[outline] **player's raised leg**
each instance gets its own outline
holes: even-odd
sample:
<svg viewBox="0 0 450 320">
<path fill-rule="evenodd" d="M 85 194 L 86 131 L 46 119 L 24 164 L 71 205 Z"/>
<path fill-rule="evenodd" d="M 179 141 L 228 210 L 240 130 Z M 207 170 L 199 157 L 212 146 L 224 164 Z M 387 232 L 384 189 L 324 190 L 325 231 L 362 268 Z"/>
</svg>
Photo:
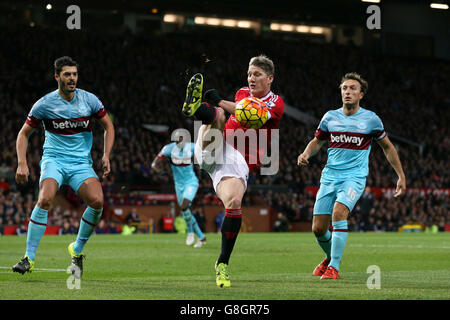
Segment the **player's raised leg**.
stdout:
<svg viewBox="0 0 450 320">
<path fill-rule="evenodd" d="M 217 187 L 217 196 L 223 201 L 225 208 L 225 216 L 223 220 L 221 231 L 222 235 L 221 251 L 218 259 L 216 263 L 216 284 L 221 287 L 227 287 L 231 285 L 228 270 L 229 260 L 242 224 L 242 212 L 241 207 L 242 199 L 244 195 L 246 187 L 242 179 L 233 177 L 224 177 L 219 183 Z"/>
<path fill-rule="evenodd" d="M 200 106 L 202 102 L 203 78 L 202 74 L 198 73 L 193 76 L 188 83 L 186 91 L 186 96 L 185 101 L 183 105 L 182 112 L 184 115 L 189 117 L 194 115 Z"/>
<path fill-rule="evenodd" d="M 215 122 L 219 116 L 219 110 L 222 109 L 211 105 L 207 102 L 202 101 L 203 81 L 203 77 L 200 73 L 196 73 L 190 80 L 187 86 L 186 95 L 185 101 L 183 105 L 182 112 L 184 115 L 189 117 L 194 116 L 204 124 L 211 124 Z"/>
<path fill-rule="evenodd" d="M 34 267 L 35 257 L 37 249 L 44 234 L 46 228 L 47 222 L 48 211 L 55 196 L 58 189 L 58 184 L 53 178 L 47 178 L 41 182 L 38 200 L 32 212 L 28 226 L 27 237 L 26 250 L 24 258 L 15 265 L 13 267 L 13 271 L 23 274 L 26 272 L 31 272 Z"/>
</svg>

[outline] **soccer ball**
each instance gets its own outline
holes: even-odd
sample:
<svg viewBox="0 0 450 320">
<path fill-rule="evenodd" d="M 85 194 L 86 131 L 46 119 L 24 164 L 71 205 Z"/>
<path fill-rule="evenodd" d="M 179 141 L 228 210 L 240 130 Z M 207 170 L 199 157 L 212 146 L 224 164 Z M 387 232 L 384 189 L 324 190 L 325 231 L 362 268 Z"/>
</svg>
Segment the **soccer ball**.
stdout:
<svg viewBox="0 0 450 320">
<path fill-rule="evenodd" d="M 245 128 L 250 129 L 248 128 L 256 129 L 260 128 L 265 124 L 268 119 L 268 108 L 265 103 L 261 100 L 257 98 L 253 97 L 246 97 L 237 103 L 235 111 L 235 117 L 238 122 Z"/>
</svg>

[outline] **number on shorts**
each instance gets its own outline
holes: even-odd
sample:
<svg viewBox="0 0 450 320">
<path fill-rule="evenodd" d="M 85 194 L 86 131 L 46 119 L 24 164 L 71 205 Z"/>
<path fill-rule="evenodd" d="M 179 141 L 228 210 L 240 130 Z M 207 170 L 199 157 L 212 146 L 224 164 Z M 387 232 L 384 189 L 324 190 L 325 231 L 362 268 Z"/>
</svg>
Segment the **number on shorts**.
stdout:
<svg viewBox="0 0 450 320">
<path fill-rule="evenodd" d="M 355 200 L 356 196 L 356 192 L 358 192 L 351 187 L 349 187 L 348 191 L 346 196 L 350 198 L 351 200 Z"/>
</svg>

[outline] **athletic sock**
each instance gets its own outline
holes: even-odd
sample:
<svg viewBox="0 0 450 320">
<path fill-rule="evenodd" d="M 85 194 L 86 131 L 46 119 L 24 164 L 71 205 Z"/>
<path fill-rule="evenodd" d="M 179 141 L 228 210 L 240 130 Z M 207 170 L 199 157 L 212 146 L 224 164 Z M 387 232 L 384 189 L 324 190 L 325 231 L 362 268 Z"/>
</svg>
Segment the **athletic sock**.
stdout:
<svg viewBox="0 0 450 320">
<path fill-rule="evenodd" d="M 213 106 L 211 106 L 206 102 L 202 102 L 200 106 L 196 111 L 194 115 L 197 119 L 202 121 L 203 124 L 212 124 L 216 119 L 218 115 L 217 108 Z"/>
<path fill-rule="evenodd" d="M 97 210 L 88 206 L 84 212 L 80 222 L 80 226 L 74 248 L 75 253 L 78 254 L 82 253 L 83 250 L 86 243 L 89 239 L 96 226 L 100 220 L 104 209 Z"/>
<path fill-rule="evenodd" d="M 27 256 L 30 260 L 35 261 L 35 255 L 41 239 L 43 236 L 46 228 L 47 222 L 48 211 L 40 208 L 36 205 L 33 210 L 30 219 L 28 226 L 27 236 L 26 251 L 25 256 Z"/>
<path fill-rule="evenodd" d="M 328 229 L 327 232 L 323 235 L 319 237 L 316 237 L 316 240 L 319 245 L 325 253 L 326 254 L 326 258 L 329 262 L 331 259 L 331 250 L 332 236 L 330 231 Z"/>
<path fill-rule="evenodd" d="M 222 263 L 228 264 L 233 249 L 242 224 L 242 212 L 240 208 L 238 209 L 225 209 L 225 216 L 221 227 L 222 239 L 221 252 L 218 259 L 217 264 Z"/>
<path fill-rule="evenodd" d="M 194 231 L 193 224 L 193 220 L 195 220 L 195 219 L 192 215 L 190 210 L 189 208 L 185 210 L 182 210 L 182 215 L 186 223 L 187 227 L 187 233 L 193 233 Z"/>
<path fill-rule="evenodd" d="M 344 250 L 348 236 L 348 223 L 346 219 L 341 221 L 336 221 L 332 223 L 333 228 L 331 246 L 331 260 L 329 266 L 333 267 L 337 270 L 339 270 L 339 265 L 341 261 Z"/>
<path fill-rule="evenodd" d="M 194 216 L 192 216 L 193 223 L 192 226 L 193 224 L 193 229 L 195 233 L 199 239 L 204 239 L 205 236 L 204 235 L 199 226 L 197 221 L 196 220 Z"/>
</svg>

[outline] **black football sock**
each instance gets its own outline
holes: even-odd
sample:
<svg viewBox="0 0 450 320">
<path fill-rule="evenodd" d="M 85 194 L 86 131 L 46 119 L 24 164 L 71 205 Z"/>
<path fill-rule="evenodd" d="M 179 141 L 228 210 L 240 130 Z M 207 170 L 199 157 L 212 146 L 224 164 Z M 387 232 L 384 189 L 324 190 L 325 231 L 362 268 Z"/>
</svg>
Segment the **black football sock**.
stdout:
<svg viewBox="0 0 450 320">
<path fill-rule="evenodd" d="M 198 120 L 202 121 L 203 124 L 211 124 L 215 121 L 217 114 L 217 112 L 216 107 L 210 105 L 206 102 L 202 102 L 200 106 L 196 111 L 194 115 Z"/>
<path fill-rule="evenodd" d="M 241 209 L 226 209 L 221 229 L 222 237 L 222 241 L 221 252 L 218 259 L 217 264 L 222 263 L 228 264 L 233 249 L 242 224 L 242 213 Z"/>
</svg>

